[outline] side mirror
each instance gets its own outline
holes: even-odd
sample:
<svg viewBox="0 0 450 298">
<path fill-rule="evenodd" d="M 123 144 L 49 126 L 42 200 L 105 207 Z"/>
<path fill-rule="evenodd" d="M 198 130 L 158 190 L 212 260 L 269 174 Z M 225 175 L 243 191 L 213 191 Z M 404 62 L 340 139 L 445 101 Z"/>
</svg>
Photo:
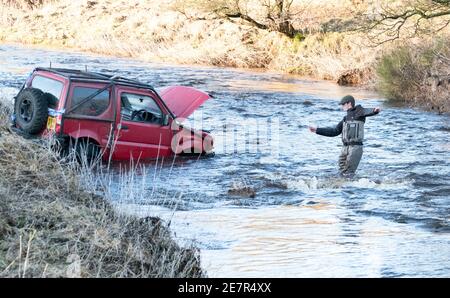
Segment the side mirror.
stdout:
<svg viewBox="0 0 450 298">
<path fill-rule="evenodd" d="M 169 116 L 168 114 L 164 114 L 162 118 L 162 125 L 165 126 L 169 125 Z"/>
</svg>

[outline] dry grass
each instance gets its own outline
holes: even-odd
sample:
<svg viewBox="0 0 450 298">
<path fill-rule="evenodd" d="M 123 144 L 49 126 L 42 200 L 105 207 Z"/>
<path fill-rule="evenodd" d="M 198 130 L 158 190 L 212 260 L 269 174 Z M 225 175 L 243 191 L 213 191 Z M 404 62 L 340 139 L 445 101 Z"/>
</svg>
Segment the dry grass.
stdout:
<svg viewBox="0 0 450 298">
<path fill-rule="evenodd" d="M 199 277 L 204 275 L 200 266 L 198 250 L 193 247 L 185 248 L 179 247 L 171 237 L 167 226 L 157 218 L 137 218 L 120 214 L 103 198 L 108 193 L 100 188 L 101 183 L 93 184 L 86 188 L 86 177 L 80 177 L 80 171 L 70 159 L 62 160 L 51 150 L 48 144 L 39 144 L 19 137 L 9 131 L 6 126 L 8 110 L 0 100 L 0 277 Z"/>
<path fill-rule="evenodd" d="M 114 1 L 110 0 L 82 1 L 61 0 L 46 2 L 42 7 L 32 10 L 22 8 L 4 7 L 1 12 L 0 41 L 80 50 L 109 55 L 138 58 L 149 61 L 161 61 L 173 63 L 200 64 L 246 68 L 260 68 L 309 76 L 321 79 L 337 80 L 342 73 L 352 69 L 370 66 L 378 51 L 366 52 L 362 43 L 362 37 L 344 32 L 340 24 L 351 18 L 355 10 L 354 1 L 337 1 L 339 5 L 325 1 L 295 1 L 293 10 L 295 11 L 295 26 L 310 34 L 305 38 L 290 39 L 280 33 L 261 30 L 239 21 L 232 22 L 216 19 L 197 20 L 193 16 L 203 16 L 197 11 L 185 15 L 176 10 L 176 0 L 152 1 Z M 336 23 L 336 18 L 345 21 Z"/>
<path fill-rule="evenodd" d="M 7 102 L 3 99 L 5 98 L 0 97 L 0 127 L 3 132 L 6 128 L 9 121 L 9 118 L 12 112 L 12 106 L 4 103 Z"/>
<path fill-rule="evenodd" d="M 78 50 L 116 56 L 132 57 L 148 61 L 159 61 L 172 63 L 197 64 L 246 68 L 259 68 L 352 84 L 362 84 L 370 88 L 374 87 L 378 78 L 374 71 L 382 60 L 382 56 L 396 48 L 397 44 L 384 44 L 378 47 L 370 47 L 371 43 L 366 34 L 350 31 L 357 21 L 354 16 L 361 13 L 369 15 L 377 11 L 378 1 L 342 0 L 324 1 L 294 0 L 292 9 L 295 27 L 303 32 L 292 39 L 280 33 L 258 29 L 236 19 L 232 22 L 214 18 L 198 9 L 192 7 L 180 9 L 179 4 L 186 6 L 182 0 L 145 1 L 133 0 L 91 0 L 73 1 L 65 0 L 45 1 L 43 6 L 30 10 L 22 0 L 1 0 L 15 3 L 19 5 L 3 5 L 0 11 L 0 42 L 17 42 L 25 44 Z M 426 85 L 421 84 L 421 88 L 412 88 L 413 92 L 406 92 L 397 98 L 408 97 L 407 102 L 417 105 L 434 107 L 436 98 L 448 98 L 448 91 L 440 88 L 430 96 Z M 261 18 L 261 8 L 249 6 L 250 14 L 256 19 Z M 253 4 L 261 1 L 248 0 Z M 423 43 L 422 38 L 418 38 L 418 43 Z M 450 34 L 449 27 L 446 33 Z"/>
</svg>

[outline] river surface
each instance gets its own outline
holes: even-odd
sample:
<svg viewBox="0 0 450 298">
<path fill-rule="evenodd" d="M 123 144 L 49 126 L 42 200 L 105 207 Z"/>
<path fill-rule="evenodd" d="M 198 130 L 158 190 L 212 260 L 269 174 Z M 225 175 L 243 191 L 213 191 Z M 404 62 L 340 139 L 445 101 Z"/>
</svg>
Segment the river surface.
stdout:
<svg viewBox="0 0 450 298">
<path fill-rule="evenodd" d="M 116 73 L 152 84 L 157 89 L 171 85 L 191 86 L 208 92 L 215 97 L 207 102 L 187 120 L 193 126 L 210 130 L 215 139 L 215 156 L 210 158 L 168 159 L 137 166 L 130 172 L 124 164 L 114 164 L 110 186 L 113 200 L 122 211 L 143 216 L 159 216 L 168 222 L 176 238 L 183 244 L 194 244 L 201 249 L 202 264 L 210 277 L 450 277 L 450 117 L 408 108 L 390 106 L 376 93 L 287 75 L 222 68 L 167 65 L 130 60 L 0 45 L 0 100 L 11 100 L 29 72 L 36 66 L 66 67 Z M 306 125 L 335 126 L 345 114 L 339 110 L 338 99 L 347 94 L 353 94 L 364 107 L 381 107 L 381 114 L 367 119 L 364 154 L 356 176 L 352 179 L 338 178 L 337 161 L 341 145 L 340 137 L 328 138 L 309 133 Z"/>
</svg>

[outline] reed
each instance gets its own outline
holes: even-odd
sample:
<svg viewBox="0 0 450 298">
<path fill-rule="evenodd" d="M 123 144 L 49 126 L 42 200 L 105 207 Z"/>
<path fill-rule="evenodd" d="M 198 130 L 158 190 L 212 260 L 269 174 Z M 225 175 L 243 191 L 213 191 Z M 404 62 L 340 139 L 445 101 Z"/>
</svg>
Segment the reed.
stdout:
<svg viewBox="0 0 450 298">
<path fill-rule="evenodd" d="M 181 247 L 172 237 L 167 223 L 156 217 L 140 218 L 122 213 L 112 204 L 110 187 L 111 173 L 103 165 L 103 170 L 87 167 L 87 163 L 78 163 L 73 153 L 63 158 L 53 150 L 52 141 L 34 141 L 21 138 L 9 131 L 6 123 L 11 109 L 0 100 L 0 277 L 201 277 L 206 275 L 200 265 L 199 251 L 195 246 Z M 118 184 L 118 189 L 129 189 L 129 185 L 136 181 L 138 166 L 123 174 Z M 139 192 L 120 192 L 123 201 L 138 200 Z"/>
</svg>

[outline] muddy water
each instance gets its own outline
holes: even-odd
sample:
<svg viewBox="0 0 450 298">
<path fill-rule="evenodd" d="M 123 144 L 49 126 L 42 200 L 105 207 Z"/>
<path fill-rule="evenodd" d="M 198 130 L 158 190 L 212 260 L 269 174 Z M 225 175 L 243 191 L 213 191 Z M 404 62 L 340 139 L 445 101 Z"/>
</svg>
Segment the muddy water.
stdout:
<svg viewBox="0 0 450 298">
<path fill-rule="evenodd" d="M 50 59 L 53 66 L 83 68 L 98 71 L 114 72 L 149 83 L 158 88 L 176 84 L 196 87 L 212 94 L 214 98 L 206 103 L 188 120 L 191 125 L 210 130 L 215 137 L 216 157 L 203 159 L 168 159 L 137 166 L 134 172 L 126 171 L 123 164 L 114 164 L 111 187 L 115 202 L 123 211 L 144 216 L 157 215 L 167 220 L 179 241 L 196 244 L 200 248 L 204 267 L 212 277 L 309 277 L 450 276 L 450 118 L 407 108 L 389 106 L 376 94 L 352 88 L 344 88 L 328 82 L 314 81 L 291 76 L 220 68 L 175 66 L 142 63 L 138 61 L 0 46 L 0 97 L 5 100 L 12 97 L 33 67 L 48 66 Z M 351 93 L 366 107 L 380 106 L 383 110 L 380 115 L 367 119 L 364 155 L 356 176 L 351 181 L 337 177 L 337 160 L 341 145 L 339 138 L 328 138 L 308 133 L 306 124 L 325 126 L 337 124 L 343 116 L 337 105 L 338 98 Z"/>
</svg>

